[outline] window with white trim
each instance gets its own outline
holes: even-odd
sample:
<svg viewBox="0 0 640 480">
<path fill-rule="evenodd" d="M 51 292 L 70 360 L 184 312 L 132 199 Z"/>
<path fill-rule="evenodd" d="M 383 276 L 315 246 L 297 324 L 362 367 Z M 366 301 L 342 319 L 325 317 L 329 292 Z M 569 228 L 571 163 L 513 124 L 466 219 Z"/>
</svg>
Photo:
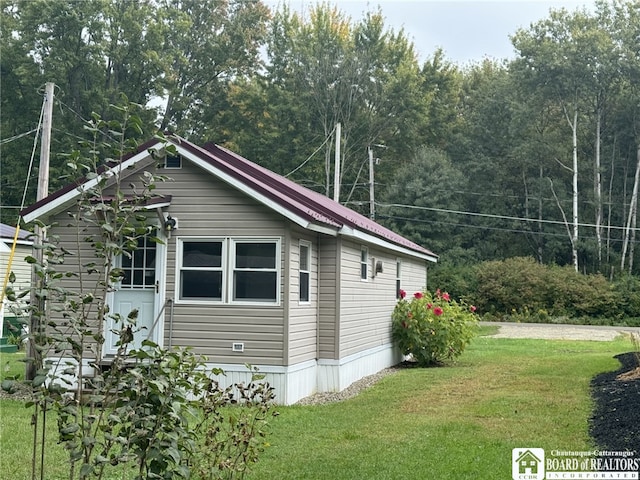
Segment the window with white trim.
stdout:
<svg viewBox="0 0 640 480">
<path fill-rule="evenodd" d="M 299 248 L 299 302 L 304 303 L 310 302 L 310 283 L 311 249 L 311 243 L 304 241 L 300 241 Z"/>
<path fill-rule="evenodd" d="M 276 303 L 278 290 L 278 266 L 277 243 L 272 241 L 238 240 L 233 240 L 232 244 L 233 276 L 233 301 L 269 302 Z"/>
<path fill-rule="evenodd" d="M 222 301 L 224 289 L 224 274 L 223 270 L 224 260 L 225 240 L 208 239 L 184 240 L 178 242 L 179 248 L 178 256 L 180 261 L 179 278 L 179 300 L 197 300 Z"/>
<path fill-rule="evenodd" d="M 167 155 L 165 158 L 164 168 L 169 169 L 181 169 L 182 167 L 182 157 L 179 155 Z"/>
<path fill-rule="evenodd" d="M 280 279 L 280 239 L 225 238 L 221 239 L 211 238 L 199 239 L 179 238 L 177 266 L 178 272 L 178 301 L 185 303 L 191 302 L 252 303 L 275 304 L 279 303 Z"/>
<path fill-rule="evenodd" d="M 361 248 L 361 257 L 360 264 L 361 276 L 361 280 L 365 281 L 368 280 L 368 248 L 364 246 L 362 247 Z"/>
</svg>

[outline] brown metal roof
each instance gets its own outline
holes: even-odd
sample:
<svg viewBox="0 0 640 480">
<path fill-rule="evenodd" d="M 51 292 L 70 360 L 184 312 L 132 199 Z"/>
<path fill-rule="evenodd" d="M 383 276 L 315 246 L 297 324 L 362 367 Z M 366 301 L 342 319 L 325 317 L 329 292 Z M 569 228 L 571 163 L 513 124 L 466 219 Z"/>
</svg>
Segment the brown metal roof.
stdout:
<svg viewBox="0 0 640 480">
<path fill-rule="evenodd" d="M 247 189 L 258 193 L 283 209 L 305 219 L 306 221 L 331 228 L 340 232 L 340 229 L 349 228 L 378 238 L 431 258 L 435 260 L 438 256 L 429 250 L 407 239 L 372 220 L 319 193 L 309 189 L 252 162 L 222 147 L 211 143 L 200 147 L 176 135 L 171 135 L 166 138 L 175 145 L 183 148 L 204 162 L 227 175 Z M 80 180 L 64 187 L 22 211 L 22 216 L 46 205 L 84 183 L 86 179 Z M 127 156 L 123 161 L 159 144 L 158 140 L 152 140 L 142 145 L 133 153 Z"/>
</svg>

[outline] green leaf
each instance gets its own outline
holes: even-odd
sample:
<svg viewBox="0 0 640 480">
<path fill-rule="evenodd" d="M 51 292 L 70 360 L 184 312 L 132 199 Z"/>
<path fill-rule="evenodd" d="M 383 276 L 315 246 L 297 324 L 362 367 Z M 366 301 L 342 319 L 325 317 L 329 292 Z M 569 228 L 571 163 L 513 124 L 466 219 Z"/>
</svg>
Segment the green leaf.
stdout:
<svg viewBox="0 0 640 480">
<path fill-rule="evenodd" d="M 2 381 L 1 388 L 5 391 L 11 393 L 15 390 L 15 381 L 13 380 L 6 380 L 6 379 Z"/>
<path fill-rule="evenodd" d="M 32 384 L 34 387 L 38 387 L 44 384 L 47 378 L 47 376 L 45 375 L 36 375 L 34 379 L 32 380 Z"/>
</svg>

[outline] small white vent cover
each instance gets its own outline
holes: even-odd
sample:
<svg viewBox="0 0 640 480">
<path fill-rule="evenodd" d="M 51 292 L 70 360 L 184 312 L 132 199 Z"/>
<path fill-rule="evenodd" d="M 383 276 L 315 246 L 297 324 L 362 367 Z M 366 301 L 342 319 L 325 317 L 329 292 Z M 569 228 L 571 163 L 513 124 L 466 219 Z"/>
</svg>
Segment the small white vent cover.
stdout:
<svg viewBox="0 0 640 480">
<path fill-rule="evenodd" d="M 232 345 L 232 351 L 235 352 L 244 352 L 244 343 L 238 342 L 234 342 Z"/>
</svg>

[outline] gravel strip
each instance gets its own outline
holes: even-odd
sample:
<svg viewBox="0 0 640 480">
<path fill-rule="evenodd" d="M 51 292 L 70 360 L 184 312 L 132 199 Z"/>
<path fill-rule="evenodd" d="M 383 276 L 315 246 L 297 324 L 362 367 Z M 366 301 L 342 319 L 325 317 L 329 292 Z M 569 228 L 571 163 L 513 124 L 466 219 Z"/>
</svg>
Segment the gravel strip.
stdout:
<svg viewBox="0 0 640 480">
<path fill-rule="evenodd" d="M 355 382 L 345 389 L 339 392 L 328 392 L 318 393 L 302 399 L 295 404 L 297 405 L 321 405 L 330 403 L 339 402 L 352 398 L 373 385 L 383 378 L 391 374 L 398 372 L 402 367 L 396 366 L 387 368 L 376 373 L 365 377 Z"/>
</svg>

